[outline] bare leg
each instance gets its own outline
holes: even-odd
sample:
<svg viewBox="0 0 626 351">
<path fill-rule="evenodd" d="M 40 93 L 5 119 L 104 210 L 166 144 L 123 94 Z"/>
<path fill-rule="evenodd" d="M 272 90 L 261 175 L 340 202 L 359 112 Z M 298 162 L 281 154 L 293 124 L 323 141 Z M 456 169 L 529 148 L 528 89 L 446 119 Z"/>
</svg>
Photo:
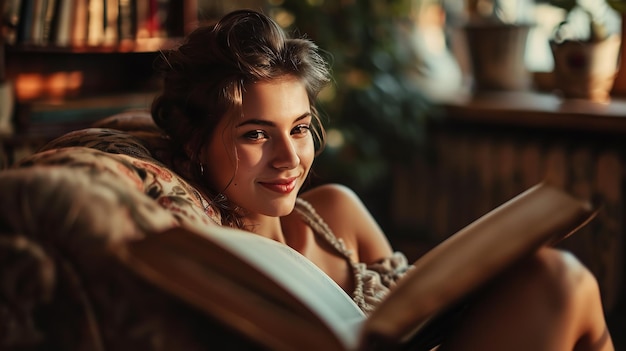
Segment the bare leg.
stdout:
<svg viewBox="0 0 626 351">
<path fill-rule="evenodd" d="M 606 325 L 597 282 L 591 273 L 572 255 L 558 250 L 545 248 L 540 250 L 535 256 L 513 268 L 483 294 L 470 309 L 453 338 L 440 347 L 437 351 L 460 350 L 557 351 L 564 350 L 587 351 L 613 351 L 614 347 Z"/>
</svg>

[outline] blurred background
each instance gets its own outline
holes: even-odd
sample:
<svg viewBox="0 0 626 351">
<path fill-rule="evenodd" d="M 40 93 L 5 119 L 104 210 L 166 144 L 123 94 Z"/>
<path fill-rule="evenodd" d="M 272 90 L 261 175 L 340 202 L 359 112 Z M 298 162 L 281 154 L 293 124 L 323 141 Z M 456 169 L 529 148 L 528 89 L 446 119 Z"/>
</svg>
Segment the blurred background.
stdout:
<svg viewBox="0 0 626 351">
<path fill-rule="evenodd" d="M 623 149 L 621 120 L 626 111 L 617 80 L 622 21 L 618 6 L 602 0 L 562 1 L 470 1 L 420 0 L 386 1 L 284 1 L 245 5 L 265 8 L 286 30 L 306 35 L 327 51 L 333 67 L 334 84 L 321 94 L 319 104 L 326 118 L 329 145 L 315 165 L 314 183 L 339 182 L 349 185 L 360 194 L 396 247 L 415 257 L 491 209 L 538 182 L 548 180 L 582 196 L 602 200 L 606 210 L 598 221 L 561 245 L 575 252 L 598 276 L 608 311 L 618 309 L 623 283 Z M 219 3 L 205 6 L 208 12 L 221 13 L 233 8 Z"/>
<path fill-rule="evenodd" d="M 201 24 L 211 23 L 227 12 L 241 8 L 259 9 L 272 16 L 286 31 L 313 39 L 324 51 L 332 65 L 334 82 L 319 95 L 319 106 L 327 131 L 328 146 L 316 161 L 311 185 L 337 181 L 351 187 L 361 196 L 397 249 L 404 251 L 412 259 L 488 211 L 540 181 L 548 181 L 603 204 L 601 216 L 581 232 L 561 244 L 579 256 L 598 278 L 614 336 L 624 335 L 623 277 L 625 176 L 624 137 L 626 133 L 626 69 L 621 69 L 624 0 L 433 0 L 154 0 L 0 0 L 0 168 L 7 167 L 53 138 L 111 114 L 130 109 L 147 108 L 159 86 L 150 64 L 161 48 L 173 47 L 184 34 Z M 617 340 L 618 349 L 624 349 L 623 341 Z"/>
</svg>

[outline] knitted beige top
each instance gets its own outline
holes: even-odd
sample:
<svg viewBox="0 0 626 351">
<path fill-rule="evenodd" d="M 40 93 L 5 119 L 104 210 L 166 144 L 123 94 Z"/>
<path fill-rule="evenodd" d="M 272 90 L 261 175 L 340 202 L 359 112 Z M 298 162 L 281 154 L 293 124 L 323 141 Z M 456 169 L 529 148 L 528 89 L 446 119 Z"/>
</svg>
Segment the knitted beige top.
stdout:
<svg viewBox="0 0 626 351">
<path fill-rule="evenodd" d="M 342 256 L 346 259 L 350 265 L 354 274 L 355 288 L 351 295 L 356 304 L 367 314 L 373 311 L 378 304 L 396 283 L 398 279 L 402 277 L 409 267 L 406 257 L 402 252 L 394 252 L 391 256 L 372 264 L 366 264 L 353 260 L 352 252 L 346 248 L 342 239 L 336 237 L 328 226 L 311 205 L 311 204 L 304 200 L 298 197 L 296 204 L 295 209 L 311 227 L 315 233 L 325 240 Z"/>
</svg>

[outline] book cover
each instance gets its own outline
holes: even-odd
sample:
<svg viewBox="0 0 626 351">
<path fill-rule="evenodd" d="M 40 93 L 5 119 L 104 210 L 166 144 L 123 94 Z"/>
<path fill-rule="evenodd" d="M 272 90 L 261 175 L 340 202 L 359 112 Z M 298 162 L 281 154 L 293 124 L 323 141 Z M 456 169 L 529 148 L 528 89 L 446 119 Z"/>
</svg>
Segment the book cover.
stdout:
<svg viewBox="0 0 626 351">
<path fill-rule="evenodd" d="M 51 43 L 58 46 L 64 47 L 71 45 L 72 29 L 74 22 L 74 12 L 76 9 L 72 0 L 57 0 L 56 14 L 53 21 L 51 31 Z"/>
<path fill-rule="evenodd" d="M 106 45 L 115 45 L 119 40 L 119 27 L 118 27 L 120 12 L 119 14 L 120 4 L 119 0 L 104 0 L 104 26 L 103 43 Z"/>
<path fill-rule="evenodd" d="M 4 0 L 2 8 L 0 8 L 3 17 L 2 22 L 2 26 L 5 31 L 4 38 L 4 43 L 13 45 L 17 42 L 18 32 L 21 12 L 23 0 Z"/>
<path fill-rule="evenodd" d="M 119 0 L 119 13 L 117 27 L 118 25 L 118 36 L 120 41 L 129 40 L 134 40 L 136 37 L 136 18 L 137 2 L 129 0 Z"/>
<path fill-rule="evenodd" d="M 448 310 L 516 262 L 543 245 L 552 245 L 575 232 L 593 218 L 598 211 L 589 202 L 580 200 L 555 187 L 541 183 L 496 208 L 450 237 L 418 259 L 412 268 L 369 317 L 365 316 L 351 299 L 337 284 L 306 258 L 286 245 L 246 232 L 226 227 L 176 228 L 112 247 L 112 252 L 130 269 L 148 281 L 182 299 L 273 350 L 385 350 L 398 348 L 402 345 L 429 342 L 431 336 L 427 331 L 433 321 L 440 323 Z"/>
<path fill-rule="evenodd" d="M 73 10 L 73 17 L 71 31 L 71 45 L 78 47 L 84 46 L 87 42 L 88 22 L 89 15 L 88 0 L 76 0 L 71 2 L 75 8 Z"/>
<path fill-rule="evenodd" d="M 88 0 L 87 33 L 87 45 L 92 46 L 98 46 L 104 43 L 105 35 L 105 0 Z"/>
<path fill-rule="evenodd" d="M 19 18 L 17 24 L 17 31 L 16 42 L 20 44 L 25 44 L 29 43 L 32 36 L 32 29 L 34 17 L 34 4 L 36 0 L 23 0 L 20 5 L 19 12 Z"/>
</svg>

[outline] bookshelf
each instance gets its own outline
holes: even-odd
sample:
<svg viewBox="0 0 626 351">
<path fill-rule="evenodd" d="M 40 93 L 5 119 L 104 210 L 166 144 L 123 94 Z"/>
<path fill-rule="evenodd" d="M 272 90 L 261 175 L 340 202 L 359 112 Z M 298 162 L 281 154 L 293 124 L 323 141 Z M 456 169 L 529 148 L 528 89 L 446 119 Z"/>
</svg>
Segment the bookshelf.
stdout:
<svg viewBox="0 0 626 351">
<path fill-rule="evenodd" d="M 46 142 L 68 131 L 89 126 L 93 121 L 114 113 L 130 109 L 149 108 L 152 98 L 160 88 L 151 65 L 160 50 L 175 46 L 181 38 L 198 24 L 198 0 L 0 0 L 0 84 L 10 85 L 12 90 L 11 133 L 0 133 L 0 163 L 0 169 L 34 150 Z"/>
</svg>

